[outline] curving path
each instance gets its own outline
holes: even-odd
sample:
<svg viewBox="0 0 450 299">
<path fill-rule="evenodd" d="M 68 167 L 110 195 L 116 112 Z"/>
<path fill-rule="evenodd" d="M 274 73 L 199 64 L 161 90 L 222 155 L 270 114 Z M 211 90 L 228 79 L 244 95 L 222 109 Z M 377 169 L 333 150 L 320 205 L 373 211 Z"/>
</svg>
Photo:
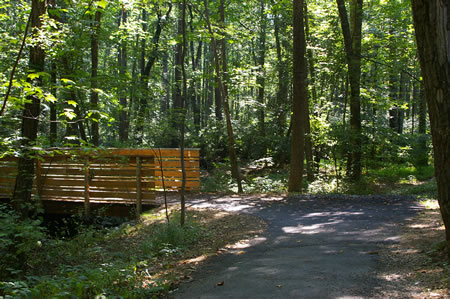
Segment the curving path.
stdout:
<svg viewBox="0 0 450 299">
<path fill-rule="evenodd" d="M 173 295 L 177 298 L 370 298 L 377 297 L 377 290 L 383 287 L 383 281 L 377 277 L 377 252 L 380 245 L 396 242 L 399 237 L 398 225 L 421 209 L 412 197 L 392 196 L 379 196 L 318 195 L 283 198 L 215 197 L 190 202 L 192 206 L 215 208 L 252 214 L 266 220 L 269 226 L 265 234 L 251 240 L 249 248 L 232 250 L 228 253 L 212 259 L 196 271 L 192 282 L 183 284 Z"/>
</svg>

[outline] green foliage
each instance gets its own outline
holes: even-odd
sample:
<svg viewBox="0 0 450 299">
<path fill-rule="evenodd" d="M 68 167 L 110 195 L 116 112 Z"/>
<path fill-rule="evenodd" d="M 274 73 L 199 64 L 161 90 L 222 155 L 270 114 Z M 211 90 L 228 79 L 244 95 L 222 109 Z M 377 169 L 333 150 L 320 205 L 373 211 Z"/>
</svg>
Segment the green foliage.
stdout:
<svg viewBox="0 0 450 299">
<path fill-rule="evenodd" d="M 1 268 L 0 292 L 2 296 L 38 298 L 63 298 L 71 296 L 75 298 L 93 298 L 97 296 L 104 296 L 110 298 L 149 298 L 158 297 L 158 293 L 169 290 L 171 284 L 170 279 L 164 280 L 149 278 L 148 269 L 160 258 L 181 254 L 189 250 L 190 246 L 209 236 L 192 217 L 187 217 L 185 225 L 180 227 L 179 213 L 172 214 L 171 223 L 158 223 L 148 226 L 143 223 L 133 225 L 127 224 L 115 229 L 96 230 L 89 227 L 80 228 L 79 233 L 71 239 L 48 239 L 42 234 L 38 222 L 22 224 L 15 214 L 2 208 L 0 223 L 2 227 L 0 232 L 2 237 L 1 250 Z M 19 268 L 25 262 L 28 268 Z M 143 214 L 143 220 L 151 216 Z"/>
<path fill-rule="evenodd" d="M 379 169 L 369 171 L 369 175 L 378 181 L 384 183 L 393 183 L 397 182 L 406 181 L 414 182 L 418 180 L 421 181 L 429 179 L 434 176 L 434 168 L 430 166 L 426 167 L 421 167 L 417 168 L 413 166 L 405 165 L 389 165 L 391 166 L 386 166 Z"/>
<path fill-rule="evenodd" d="M 187 219 L 187 223 L 183 226 L 180 225 L 179 219 L 180 217 L 178 212 L 170 218 L 172 218 L 170 223 L 162 223 L 153 228 L 151 235 L 152 237 L 143 244 L 143 252 L 151 256 L 154 256 L 178 254 L 188 249 L 190 244 L 191 245 L 195 243 L 201 238 L 201 235 L 205 233 L 198 224 L 192 221 L 192 219 Z"/>
<path fill-rule="evenodd" d="M 43 229 L 40 225 L 41 221 L 28 219 L 22 220 L 19 215 L 6 206 L 1 203 L 0 208 L 0 279 L 7 277 L 16 277 L 29 267 L 38 262 L 36 259 L 39 255 L 38 253 L 41 249 L 43 242 L 45 242 L 46 236 Z"/>
</svg>

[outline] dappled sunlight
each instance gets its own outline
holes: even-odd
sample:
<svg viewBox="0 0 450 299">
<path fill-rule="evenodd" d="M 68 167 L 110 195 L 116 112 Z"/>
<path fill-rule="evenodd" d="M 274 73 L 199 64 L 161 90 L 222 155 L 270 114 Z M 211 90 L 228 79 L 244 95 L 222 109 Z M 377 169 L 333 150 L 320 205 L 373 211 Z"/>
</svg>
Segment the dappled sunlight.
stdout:
<svg viewBox="0 0 450 299">
<path fill-rule="evenodd" d="M 334 232 L 337 230 L 334 228 L 329 228 L 325 226 L 329 226 L 344 222 L 343 221 L 343 220 L 338 220 L 330 222 L 314 224 L 312 225 L 300 225 L 288 227 L 284 227 L 282 228 L 283 232 L 290 234 L 310 234 L 329 233 Z"/>
<path fill-rule="evenodd" d="M 343 216 L 362 215 L 365 213 L 361 212 L 318 212 L 316 213 L 309 213 L 303 216 L 301 217 L 303 218 L 320 217 L 324 217 Z"/>
</svg>

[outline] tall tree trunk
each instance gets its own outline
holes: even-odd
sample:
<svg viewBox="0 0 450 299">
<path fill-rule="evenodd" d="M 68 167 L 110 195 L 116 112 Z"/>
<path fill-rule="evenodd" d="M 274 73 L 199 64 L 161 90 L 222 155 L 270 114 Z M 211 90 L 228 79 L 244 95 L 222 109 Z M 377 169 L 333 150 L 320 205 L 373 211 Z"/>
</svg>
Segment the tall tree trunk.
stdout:
<svg viewBox="0 0 450 299">
<path fill-rule="evenodd" d="M 12 202 L 15 210 L 19 212 L 23 218 L 27 218 L 30 214 L 34 212 L 35 206 L 31 203 L 31 199 L 34 171 L 34 160 L 32 147 L 37 138 L 40 110 L 40 99 L 37 95 L 33 95 L 28 98 L 30 102 L 26 103 L 23 112 L 21 132 L 22 138 L 21 142 L 22 154 L 19 159 L 18 164 L 18 173 L 16 179 Z M 37 35 L 39 30 L 42 26 L 42 22 L 41 18 L 46 12 L 47 1 L 38 0 L 32 0 L 31 7 L 31 28 L 33 36 Z M 44 51 L 38 42 L 30 48 L 30 55 L 29 68 L 32 73 L 44 72 L 45 55 Z M 31 84 L 38 86 L 42 86 L 42 80 L 40 77 L 32 80 Z"/>
<path fill-rule="evenodd" d="M 226 126 L 228 138 L 228 151 L 229 151 L 232 174 L 233 178 L 237 181 L 238 188 L 238 192 L 241 193 L 243 192 L 241 178 L 237 156 L 235 148 L 235 144 L 233 131 L 229 107 L 228 97 L 226 85 L 226 81 L 221 78 L 225 78 L 224 74 L 227 68 L 223 68 L 221 74 L 220 68 L 220 64 L 219 57 L 216 45 L 216 41 L 213 34 L 212 28 L 209 17 L 208 6 L 207 0 L 204 0 L 205 13 L 205 17 L 209 32 L 211 36 L 212 47 L 214 56 L 216 77 L 218 78 L 221 94 L 223 98 L 223 107 L 226 120 Z M 225 57 L 222 58 L 225 60 Z"/>
<path fill-rule="evenodd" d="M 175 134 L 172 135 L 170 147 L 176 147 L 180 146 L 180 140 L 178 136 L 179 130 L 176 128 L 179 128 L 181 124 L 182 118 L 184 114 L 184 109 L 183 105 L 184 97 L 185 96 L 182 92 L 183 69 L 184 57 L 184 46 L 182 42 L 178 42 L 175 47 L 174 84 L 174 99 L 172 107 L 171 116 L 171 126 Z M 179 16 L 177 23 L 177 36 L 183 36 L 184 28 L 184 20 L 182 16 Z M 179 6 L 180 14 L 182 14 L 183 6 L 180 2 Z"/>
<path fill-rule="evenodd" d="M 286 115 L 288 95 L 288 76 L 286 63 L 283 57 L 282 52 L 284 47 L 280 37 L 280 32 L 281 28 L 280 19 L 278 12 L 275 12 L 274 19 L 274 32 L 276 44 L 277 60 L 278 85 L 276 97 L 276 105 L 278 108 L 277 124 L 278 122 L 278 133 L 281 137 L 285 134 L 286 124 Z"/>
<path fill-rule="evenodd" d="M 127 64 L 128 60 L 127 53 L 127 42 L 124 38 L 119 46 L 118 57 L 120 83 L 120 100 L 119 98 L 121 108 L 119 112 L 119 139 L 121 143 L 128 141 L 129 133 L 128 108 L 127 94 L 125 86 L 128 83 L 125 78 L 126 78 Z M 127 11 L 123 9 L 124 10 L 120 10 L 118 24 L 120 29 L 121 24 L 125 25 L 127 22 Z M 122 83 L 125 81 L 125 84 Z"/>
<path fill-rule="evenodd" d="M 265 156 L 267 151 L 266 147 L 265 134 L 265 111 L 264 107 L 265 105 L 264 101 L 265 97 L 265 67 L 266 41 L 266 30 L 267 18 L 265 10 L 265 0 L 260 0 L 260 28 L 259 37 L 258 62 L 258 66 L 260 70 L 257 78 L 258 90 L 258 101 L 259 105 L 258 114 L 258 127 L 259 137 L 261 138 L 261 142 L 259 151 L 258 156 L 263 157 Z"/>
<path fill-rule="evenodd" d="M 312 140 L 310 120 L 309 105 L 309 97 L 306 98 L 305 121 L 305 149 L 307 174 L 307 178 L 309 182 L 314 181 L 314 164 L 313 155 Z M 314 60 L 312 48 L 307 50 L 308 63 L 308 67 L 310 78 L 311 93 L 313 104 L 316 100 L 315 77 Z M 305 33 L 305 39 L 310 41 L 309 22 L 309 18 L 308 13 L 307 4 L 306 0 L 304 0 L 304 11 Z"/>
<path fill-rule="evenodd" d="M 291 148 L 290 169 L 288 187 L 288 192 L 302 192 L 302 188 L 304 164 L 304 150 L 305 130 L 304 126 L 305 122 L 307 98 L 307 88 L 306 43 L 304 29 L 304 0 L 293 0 L 293 110 L 291 121 L 292 127 Z"/>
<path fill-rule="evenodd" d="M 196 73 L 201 61 L 203 45 L 203 41 L 199 41 L 197 48 L 195 52 L 194 41 L 191 41 L 190 44 L 191 60 L 192 70 L 194 75 L 191 80 L 192 81 L 189 94 L 190 94 L 190 99 L 193 115 L 194 124 L 195 132 L 198 134 L 200 130 L 200 104 L 199 98 L 200 100 L 199 90 L 201 90 L 200 83 L 197 79 Z M 194 18 L 192 8 L 192 6 L 189 6 L 190 20 L 189 24 L 191 33 L 194 33 L 194 25 L 193 27 Z"/>
<path fill-rule="evenodd" d="M 361 158 L 362 154 L 361 141 L 361 129 L 360 94 L 361 61 L 362 15 L 363 0 L 351 0 L 351 28 L 350 25 L 344 0 L 336 0 L 337 2 L 343 35 L 347 59 L 350 88 L 350 126 L 351 132 L 350 136 L 351 140 L 351 176 L 354 181 L 359 181 L 361 174 Z"/>
<path fill-rule="evenodd" d="M 449 0 L 412 0 L 412 8 L 420 63 L 424 82 L 425 94 L 428 106 L 434 153 L 435 174 L 438 188 L 438 200 L 440 205 L 440 209 L 446 232 L 447 250 L 448 257 L 450 260 L 450 145 L 450 26 L 450 21 Z"/>
<path fill-rule="evenodd" d="M 53 146 L 57 145 L 56 144 L 57 136 L 57 114 L 56 103 L 50 103 L 50 144 Z M 53 86 L 52 91 L 53 95 L 57 98 L 57 90 L 56 86 L 57 82 L 57 76 L 56 63 L 52 63 L 51 72 L 51 82 Z"/>
<path fill-rule="evenodd" d="M 179 59 L 182 76 L 182 89 L 183 94 L 181 98 L 181 104 L 180 111 L 181 115 L 180 126 L 180 155 L 182 174 L 182 183 L 180 195 L 181 212 L 180 219 L 180 225 L 183 226 L 185 222 L 185 213 L 186 215 L 185 200 L 186 174 L 184 159 L 185 136 L 185 121 L 186 109 L 187 87 L 187 82 L 185 66 L 185 61 L 187 44 L 186 29 L 186 0 L 184 0 L 180 3 L 181 15 L 181 33 L 182 37 L 181 52 L 181 58 Z M 181 82 L 176 82 L 176 84 L 180 84 Z"/>
<path fill-rule="evenodd" d="M 136 129 L 136 140 L 139 144 L 143 142 L 144 134 L 144 120 L 147 107 L 147 94 L 148 82 L 151 71 L 156 61 L 159 49 L 159 45 L 161 34 L 165 24 L 167 24 L 172 8 L 172 4 L 169 2 L 169 6 L 164 16 L 158 13 L 156 28 L 151 43 L 152 48 L 147 56 L 146 53 L 146 45 L 145 38 L 142 39 L 141 52 L 141 60 L 140 64 L 141 70 L 140 85 L 141 93 L 139 98 Z M 147 17 L 146 18 L 147 13 L 145 9 L 143 9 L 142 17 L 143 21 L 143 32 L 147 31 L 146 21 Z M 146 55 L 149 59 L 146 61 Z"/>
<path fill-rule="evenodd" d="M 92 24 L 91 47 L 91 80 L 90 109 L 96 112 L 92 114 L 93 121 L 92 119 L 91 126 L 92 142 L 95 146 L 99 146 L 100 141 L 99 138 L 99 114 L 98 112 L 99 108 L 98 104 L 99 98 L 97 88 L 98 90 L 98 60 L 99 44 L 98 37 L 100 25 L 101 13 L 98 7 L 95 13 L 95 16 Z"/>
</svg>

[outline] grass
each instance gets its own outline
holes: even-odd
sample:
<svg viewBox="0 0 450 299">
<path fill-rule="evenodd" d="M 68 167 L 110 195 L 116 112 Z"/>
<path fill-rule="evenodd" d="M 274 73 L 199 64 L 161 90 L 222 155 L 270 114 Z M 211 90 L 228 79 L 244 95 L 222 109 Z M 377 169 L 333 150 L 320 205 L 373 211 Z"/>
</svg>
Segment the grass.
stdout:
<svg viewBox="0 0 450 299">
<path fill-rule="evenodd" d="M 434 174 L 433 166 L 415 167 L 410 164 L 385 164 L 373 169 L 365 169 L 359 182 L 354 183 L 347 179 L 341 169 L 339 177 L 336 177 L 334 166 L 331 161 L 322 161 L 320 171 L 317 175 L 316 173 L 314 182 L 307 182 L 306 174 L 304 178 L 304 192 L 312 194 L 326 194 L 330 193 L 353 194 L 395 194 L 411 192 L 410 195 L 420 191 L 420 188 L 427 188 L 434 189 L 433 185 L 425 185 L 421 187 L 412 188 L 412 187 L 421 185 L 421 182 L 430 180 Z M 243 188 L 245 193 L 283 193 L 287 192 L 287 185 L 289 173 L 287 169 L 268 167 L 255 168 L 252 163 L 243 168 L 244 175 Z M 226 164 L 219 164 L 212 172 L 202 176 L 201 186 L 203 192 L 237 193 L 237 184 L 231 179 L 231 172 L 229 168 Z M 251 169 L 250 173 L 247 169 Z"/>
<path fill-rule="evenodd" d="M 187 220 L 183 229 L 179 224 L 179 215 L 176 211 L 171 214 L 171 223 L 166 223 L 163 211 L 155 211 L 143 214 L 140 223 L 129 223 L 113 229 L 103 230 L 84 229 L 71 240 L 51 239 L 42 239 L 40 248 L 31 252 L 26 260 L 26 267 L 14 275 L 9 275 L 0 280 L 0 298 L 95 298 L 99 296 L 110 298 L 159 298 L 166 295 L 178 281 L 185 279 L 187 270 L 182 268 L 189 264 L 181 261 L 194 257 L 212 254 L 230 242 L 241 240 L 248 234 L 259 231 L 262 223 L 254 217 L 207 210 L 200 211 L 190 210 L 187 214 Z"/>
</svg>

